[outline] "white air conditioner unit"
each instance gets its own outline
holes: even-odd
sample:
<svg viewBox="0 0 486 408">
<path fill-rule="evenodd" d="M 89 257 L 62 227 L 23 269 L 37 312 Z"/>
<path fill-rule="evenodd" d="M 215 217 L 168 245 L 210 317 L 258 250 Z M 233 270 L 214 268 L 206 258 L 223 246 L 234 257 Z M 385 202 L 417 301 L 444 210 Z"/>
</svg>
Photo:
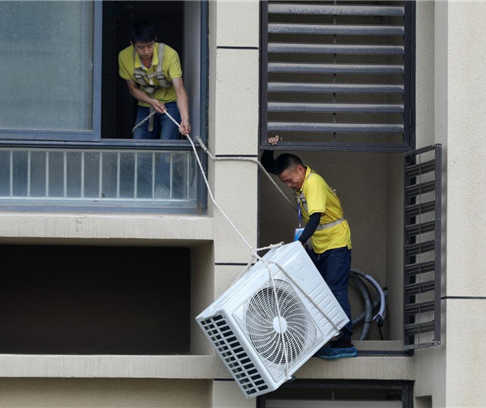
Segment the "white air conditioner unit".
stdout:
<svg viewBox="0 0 486 408">
<path fill-rule="evenodd" d="M 275 390 L 282 384 L 309 359 L 348 322 L 348 318 L 338 303 L 300 242 L 296 241 L 271 250 L 259 261 L 254 265 L 217 299 L 195 318 L 246 397 L 254 397 Z"/>
</svg>

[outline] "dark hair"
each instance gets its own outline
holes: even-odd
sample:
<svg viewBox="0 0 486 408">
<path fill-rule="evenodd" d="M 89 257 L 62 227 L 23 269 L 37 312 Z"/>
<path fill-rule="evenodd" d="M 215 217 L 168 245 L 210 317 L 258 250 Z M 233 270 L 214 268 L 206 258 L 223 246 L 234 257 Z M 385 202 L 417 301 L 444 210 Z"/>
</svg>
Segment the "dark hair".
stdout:
<svg viewBox="0 0 486 408">
<path fill-rule="evenodd" d="M 291 154 L 290 154 L 284 153 L 286 154 L 282 154 L 275 159 L 274 165 L 274 169 L 276 174 L 279 175 L 286 170 L 294 166 L 295 166 L 299 165 L 304 166 L 302 161 L 298 156 Z"/>
<path fill-rule="evenodd" d="M 129 32 L 130 40 L 134 45 L 137 42 L 150 42 L 155 41 L 156 37 L 155 31 L 153 25 L 148 21 L 144 20 L 140 21 L 134 23 L 131 27 Z"/>
</svg>

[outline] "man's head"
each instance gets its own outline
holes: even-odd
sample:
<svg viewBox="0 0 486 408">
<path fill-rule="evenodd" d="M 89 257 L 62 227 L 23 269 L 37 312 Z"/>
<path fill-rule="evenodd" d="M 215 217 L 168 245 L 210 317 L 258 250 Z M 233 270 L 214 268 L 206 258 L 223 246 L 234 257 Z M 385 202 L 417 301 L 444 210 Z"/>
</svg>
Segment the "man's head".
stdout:
<svg viewBox="0 0 486 408">
<path fill-rule="evenodd" d="M 300 190 L 305 179 L 306 169 L 302 162 L 300 158 L 292 154 L 282 154 L 276 158 L 275 163 L 275 171 L 281 181 L 285 183 L 289 187 L 296 191 Z"/>
<path fill-rule="evenodd" d="M 155 31 L 151 23 L 147 21 L 138 21 L 131 26 L 129 34 L 131 43 L 134 47 L 139 56 L 143 59 L 147 59 L 152 58 L 154 46 L 156 40 L 156 36 Z"/>
</svg>

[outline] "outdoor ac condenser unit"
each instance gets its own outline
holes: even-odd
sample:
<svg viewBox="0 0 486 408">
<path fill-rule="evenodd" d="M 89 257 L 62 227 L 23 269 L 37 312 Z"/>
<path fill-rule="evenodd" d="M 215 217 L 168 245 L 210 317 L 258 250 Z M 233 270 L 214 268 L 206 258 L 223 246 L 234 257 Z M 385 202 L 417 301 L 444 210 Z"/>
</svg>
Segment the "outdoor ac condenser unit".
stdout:
<svg viewBox="0 0 486 408">
<path fill-rule="evenodd" d="M 271 250 L 259 261 L 254 265 L 217 299 L 195 318 L 244 394 L 248 398 L 271 392 L 280 386 L 327 342 L 336 335 L 349 320 L 316 268 L 300 242 L 296 241 Z"/>
</svg>

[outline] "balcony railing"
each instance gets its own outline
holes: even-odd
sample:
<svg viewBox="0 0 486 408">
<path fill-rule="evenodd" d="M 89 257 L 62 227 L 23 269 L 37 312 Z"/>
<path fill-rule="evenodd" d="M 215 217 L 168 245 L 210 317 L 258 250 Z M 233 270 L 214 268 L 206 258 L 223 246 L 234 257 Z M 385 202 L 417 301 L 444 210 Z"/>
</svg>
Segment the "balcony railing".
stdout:
<svg viewBox="0 0 486 408">
<path fill-rule="evenodd" d="M 42 146 L 23 146 L 0 146 L 0 207 L 46 206 L 53 205 L 65 207 L 119 208 L 149 208 L 165 210 L 197 210 L 199 206 L 197 165 L 192 151 L 176 150 L 163 150 L 138 146 L 67 146 L 62 145 Z"/>
</svg>

